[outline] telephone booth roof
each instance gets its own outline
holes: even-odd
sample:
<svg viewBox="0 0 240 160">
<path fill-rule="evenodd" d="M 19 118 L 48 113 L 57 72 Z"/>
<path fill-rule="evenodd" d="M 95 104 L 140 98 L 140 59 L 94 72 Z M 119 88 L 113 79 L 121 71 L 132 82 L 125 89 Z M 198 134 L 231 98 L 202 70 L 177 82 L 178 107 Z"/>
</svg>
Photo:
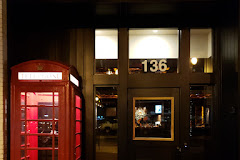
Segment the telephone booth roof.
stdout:
<svg viewBox="0 0 240 160">
<path fill-rule="evenodd" d="M 27 82 L 66 82 L 70 81 L 77 86 L 78 86 L 80 85 L 81 79 L 75 67 L 63 64 L 55 61 L 43 60 L 32 60 L 30 61 L 24 62 L 14 66 L 11 68 L 12 74 L 11 81 L 12 83 Z"/>
</svg>

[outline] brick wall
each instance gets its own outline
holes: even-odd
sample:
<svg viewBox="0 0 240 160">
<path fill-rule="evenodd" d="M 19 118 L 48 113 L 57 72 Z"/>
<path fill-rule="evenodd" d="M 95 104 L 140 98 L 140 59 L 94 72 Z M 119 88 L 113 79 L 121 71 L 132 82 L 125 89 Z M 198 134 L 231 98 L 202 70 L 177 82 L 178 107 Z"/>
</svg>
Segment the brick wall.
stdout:
<svg viewBox="0 0 240 160">
<path fill-rule="evenodd" d="M 2 8 L 3 4 L 2 5 L 3 1 L 1 0 L 0 1 L 0 160 L 3 160 L 4 156 L 4 125 L 4 118 L 3 96 L 3 31 L 2 33 L 3 29 L 3 14 Z"/>
<path fill-rule="evenodd" d="M 6 124 L 5 115 L 7 114 L 5 111 L 5 105 L 4 100 L 7 99 L 7 54 L 7 29 L 7 24 L 6 17 L 7 19 L 6 12 L 6 0 L 0 0 L 0 160 L 6 160 L 7 156 L 7 151 L 6 153 L 7 147 L 6 139 L 7 140 L 5 132 L 7 126 L 4 124 Z"/>
</svg>

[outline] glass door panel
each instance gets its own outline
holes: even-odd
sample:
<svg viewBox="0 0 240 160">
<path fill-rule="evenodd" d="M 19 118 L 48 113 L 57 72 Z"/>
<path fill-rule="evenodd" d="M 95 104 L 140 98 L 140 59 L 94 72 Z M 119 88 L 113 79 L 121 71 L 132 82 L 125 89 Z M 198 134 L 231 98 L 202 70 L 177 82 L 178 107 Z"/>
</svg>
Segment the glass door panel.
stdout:
<svg viewBox="0 0 240 160">
<path fill-rule="evenodd" d="M 133 118 L 133 139 L 136 140 L 152 140 L 173 141 L 174 139 L 174 97 L 134 97 L 133 100 L 133 111 L 134 109 Z"/>
<path fill-rule="evenodd" d="M 95 106 L 95 123 L 96 129 L 95 127 L 96 137 L 96 160 L 109 159 L 113 160 L 117 160 L 118 150 L 118 121 L 117 108 L 118 102 L 117 104 L 118 99 L 117 88 L 115 87 L 96 87 Z"/>
<path fill-rule="evenodd" d="M 190 134 L 189 132 L 190 138 L 190 153 L 191 159 L 203 160 L 208 159 L 212 159 L 208 156 L 211 150 L 212 131 L 213 111 L 213 99 L 212 101 L 213 93 L 213 86 L 203 85 L 191 85 L 190 88 Z"/>
</svg>

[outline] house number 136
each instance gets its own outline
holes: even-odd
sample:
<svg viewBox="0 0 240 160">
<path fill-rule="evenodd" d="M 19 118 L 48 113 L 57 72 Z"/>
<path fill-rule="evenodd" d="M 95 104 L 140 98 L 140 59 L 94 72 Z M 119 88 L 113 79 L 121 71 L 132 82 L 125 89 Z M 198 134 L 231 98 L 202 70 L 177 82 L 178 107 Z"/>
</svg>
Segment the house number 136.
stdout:
<svg viewBox="0 0 240 160">
<path fill-rule="evenodd" d="M 152 66 L 150 67 L 150 71 L 153 72 L 155 72 L 159 70 L 163 72 L 167 70 L 167 63 L 166 65 L 167 61 L 168 60 L 162 59 L 164 60 L 160 60 L 158 64 L 158 61 L 156 60 L 151 60 L 150 63 Z M 141 63 L 144 65 L 144 72 L 147 72 L 147 60 L 145 60 Z"/>
</svg>

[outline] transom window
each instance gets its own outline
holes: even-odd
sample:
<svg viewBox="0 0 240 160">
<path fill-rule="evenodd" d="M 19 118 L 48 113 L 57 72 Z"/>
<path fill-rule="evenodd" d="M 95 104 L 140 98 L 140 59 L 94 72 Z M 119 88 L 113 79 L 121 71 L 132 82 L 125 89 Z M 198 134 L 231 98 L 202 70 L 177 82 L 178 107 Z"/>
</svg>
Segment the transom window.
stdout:
<svg viewBox="0 0 240 160">
<path fill-rule="evenodd" d="M 140 73 L 177 73 L 177 66 L 179 54 L 179 50 L 178 29 L 162 29 L 156 28 L 158 29 L 130 29 L 129 32 L 129 74 Z"/>
</svg>

